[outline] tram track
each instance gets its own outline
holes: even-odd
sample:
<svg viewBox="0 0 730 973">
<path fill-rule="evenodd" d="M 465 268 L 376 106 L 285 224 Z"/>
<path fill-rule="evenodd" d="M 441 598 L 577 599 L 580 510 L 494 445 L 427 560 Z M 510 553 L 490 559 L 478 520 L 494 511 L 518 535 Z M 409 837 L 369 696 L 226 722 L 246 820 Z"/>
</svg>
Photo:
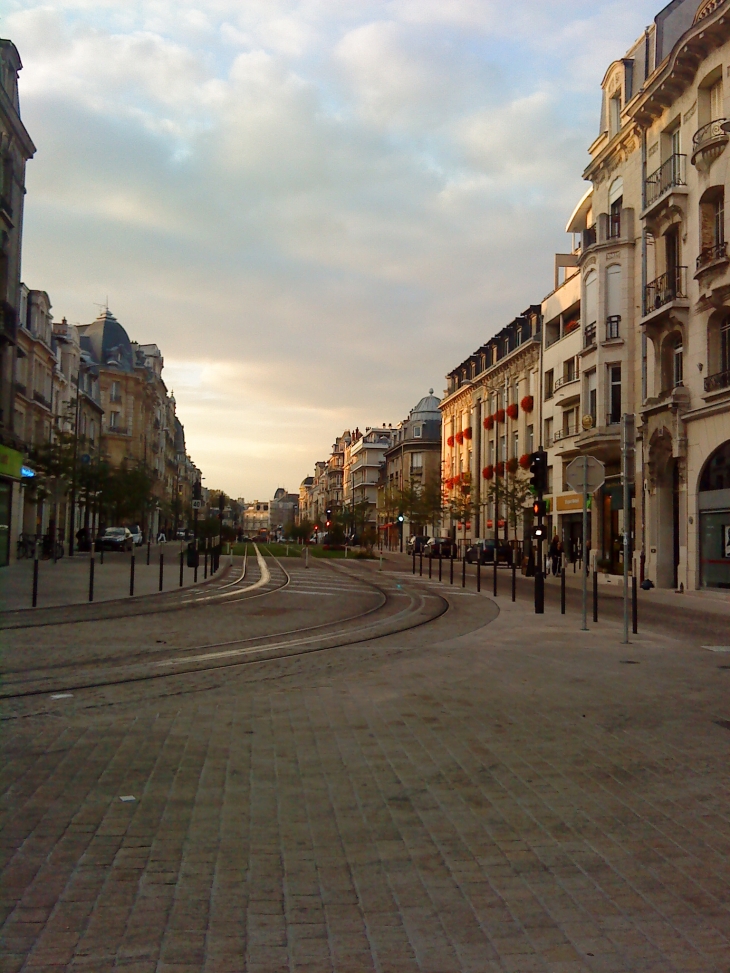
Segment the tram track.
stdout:
<svg viewBox="0 0 730 973">
<path fill-rule="evenodd" d="M 0 699 L 10 701 L 55 694 L 76 692 L 230 669 L 362 643 L 416 628 L 434 621 L 448 611 L 449 601 L 432 591 L 422 591 L 417 585 L 394 594 L 381 585 L 354 572 L 328 564 L 325 569 L 356 582 L 379 596 L 379 603 L 344 618 L 251 637 L 168 648 L 163 659 L 158 652 L 153 660 L 105 659 L 97 664 L 77 663 L 63 666 L 65 672 L 62 676 L 60 668 L 48 665 L 37 667 L 30 679 L 12 680 L 19 670 L 5 671 Z M 268 553 L 281 572 L 283 582 L 248 598 L 227 603 L 231 605 L 278 593 L 292 584 L 291 575 L 276 557 Z M 116 670 L 100 678 L 95 674 L 102 665 Z M 384 613 L 382 618 L 376 617 L 363 626 L 362 620 L 379 612 Z M 409 603 L 402 608 L 397 602 L 405 596 Z M 256 550 L 260 567 L 264 556 Z M 258 584 L 265 579 L 262 569 Z M 271 582 L 271 574 L 261 587 Z M 30 671 L 23 669 L 26 678 Z M 245 569 L 238 580 L 245 576 Z"/>
</svg>

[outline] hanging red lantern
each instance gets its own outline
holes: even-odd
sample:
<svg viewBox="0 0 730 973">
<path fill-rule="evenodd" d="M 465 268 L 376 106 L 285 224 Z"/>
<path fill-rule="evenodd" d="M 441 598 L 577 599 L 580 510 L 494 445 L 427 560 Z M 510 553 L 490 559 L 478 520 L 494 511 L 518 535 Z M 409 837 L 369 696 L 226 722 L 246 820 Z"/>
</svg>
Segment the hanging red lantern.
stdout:
<svg viewBox="0 0 730 973">
<path fill-rule="evenodd" d="M 505 419 L 505 411 L 502 407 L 496 411 L 495 418 L 498 423 L 504 423 Z"/>
<path fill-rule="evenodd" d="M 507 408 L 507 414 L 512 420 L 517 419 L 518 415 L 518 407 L 516 403 L 510 403 Z"/>
<path fill-rule="evenodd" d="M 490 430 L 494 428 L 494 416 L 490 414 L 484 418 L 483 423 L 485 429 Z"/>
<path fill-rule="evenodd" d="M 494 475 L 494 465 L 489 465 L 484 467 L 482 471 L 482 475 L 485 480 L 491 480 Z"/>
<path fill-rule="evenodd" d="M 533 395 L 527 395 L 522 398 L 520 405 L 523 411 L 527 413 L 532 412 L 534 405 Z"/>
<path fill-rule="evenodd" d="M 521 456 L 519 460 L 519 466 L 524 470 L 529 470 L 531 463 L 531 455 L 526 453 Z"/>
</svg>

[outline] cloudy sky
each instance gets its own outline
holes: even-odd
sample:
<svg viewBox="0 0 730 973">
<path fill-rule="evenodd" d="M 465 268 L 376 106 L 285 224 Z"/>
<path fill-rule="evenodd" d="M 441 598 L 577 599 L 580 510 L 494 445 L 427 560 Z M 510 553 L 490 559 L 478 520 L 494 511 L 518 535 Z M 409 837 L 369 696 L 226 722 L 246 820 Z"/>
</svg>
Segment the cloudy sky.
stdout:
<svg viewBox="0 0 730 973">
<path fill-rule="evenodd" d="M 28 167 L 23 278 L 29 286 L 49 291 L 56 317 L 88 323 L 105 301 L 135 340 L 159 344 L 192 455 L 211 485 L 248 499 L 269 497 L 279 484 L 293 490 L 344 428 L 399 421 L 430 386 L 442 393 L 445 373 L 530 303 L 538 303 L 551 288 L 553 253 L 566 247 L 564 225 L 581 193 L 587 146 L 597 133 L 600 80 L 609 62 L 623 53 L 660 7 L 647 0 L 71 0 L 3 0 L 0 33 L 15 42 L 22 56 L 21 111 L 39 151 Z"/>
</svg>

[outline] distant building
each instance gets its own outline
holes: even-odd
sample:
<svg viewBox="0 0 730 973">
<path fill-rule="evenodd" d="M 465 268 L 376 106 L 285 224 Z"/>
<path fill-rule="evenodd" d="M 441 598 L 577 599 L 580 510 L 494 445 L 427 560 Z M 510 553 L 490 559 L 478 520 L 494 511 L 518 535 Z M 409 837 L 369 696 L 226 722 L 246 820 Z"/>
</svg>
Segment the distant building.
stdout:
<svg viewBox="0 0 730 973">
<path fill-rule="evenodd" d="M 270 533 L 272 537 L 279 538 L 283 537 L 287 526 L 297 523 L 299 504 L 299 495 L 289 493 L 283 488 L 278 488 L 269 506 Z"/>
</svg>

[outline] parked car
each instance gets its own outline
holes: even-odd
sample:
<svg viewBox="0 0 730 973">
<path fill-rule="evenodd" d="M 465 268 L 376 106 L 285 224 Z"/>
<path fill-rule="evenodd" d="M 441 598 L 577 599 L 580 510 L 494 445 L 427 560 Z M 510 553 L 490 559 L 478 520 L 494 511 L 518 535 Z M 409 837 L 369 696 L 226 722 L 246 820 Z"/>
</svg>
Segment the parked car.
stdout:
<svg viewBox="0 0 730 973">
<path fill-rule="evenodd" d="M 408 538 L 407 545 L 407 554 L 418 554 L 424 552 L 426 549 L 426 545 L 429 539 L 427 535 L 415 535 Z"/>
<path fill-rule="evenodd" d="M 96 550 L 100 550 L 131 551 L 134 545 L 133 535 L 128 528 L 122 527 L 108 527 L 100 538 L 97 538 L 95 546 Z"/>
<path fill-rule="evenodd" d="M 494 563 L 495 542 L 493 538 L 475 543 L 467 549 L 465 556 L 468 563 L 477 563 L 477 559 L 481 564 Z M 497 564 L 503 563 L 511 566 L 513 556 L 512 547 L 508 544 L 500 541 L 497 547 Z"/>
<path fill-rule="evenodd" d="M 142 546 L 144 537 L 142 529 L 139 525 L 135 524 L 130 526 L 129 530 L 132 536 L 134 545 L 137 546 Z"/>
<path fill-rule="evenodd" d="M 442 557 L 451 557 L 452 549 L 455 556 L 457 552 L 456 546 L 450 538 L 440 537 L 429 538 L 425 546 L 424 553 L 429 553 L 433 556 L 438 556 L 440 553 Z"/>
</svg>

